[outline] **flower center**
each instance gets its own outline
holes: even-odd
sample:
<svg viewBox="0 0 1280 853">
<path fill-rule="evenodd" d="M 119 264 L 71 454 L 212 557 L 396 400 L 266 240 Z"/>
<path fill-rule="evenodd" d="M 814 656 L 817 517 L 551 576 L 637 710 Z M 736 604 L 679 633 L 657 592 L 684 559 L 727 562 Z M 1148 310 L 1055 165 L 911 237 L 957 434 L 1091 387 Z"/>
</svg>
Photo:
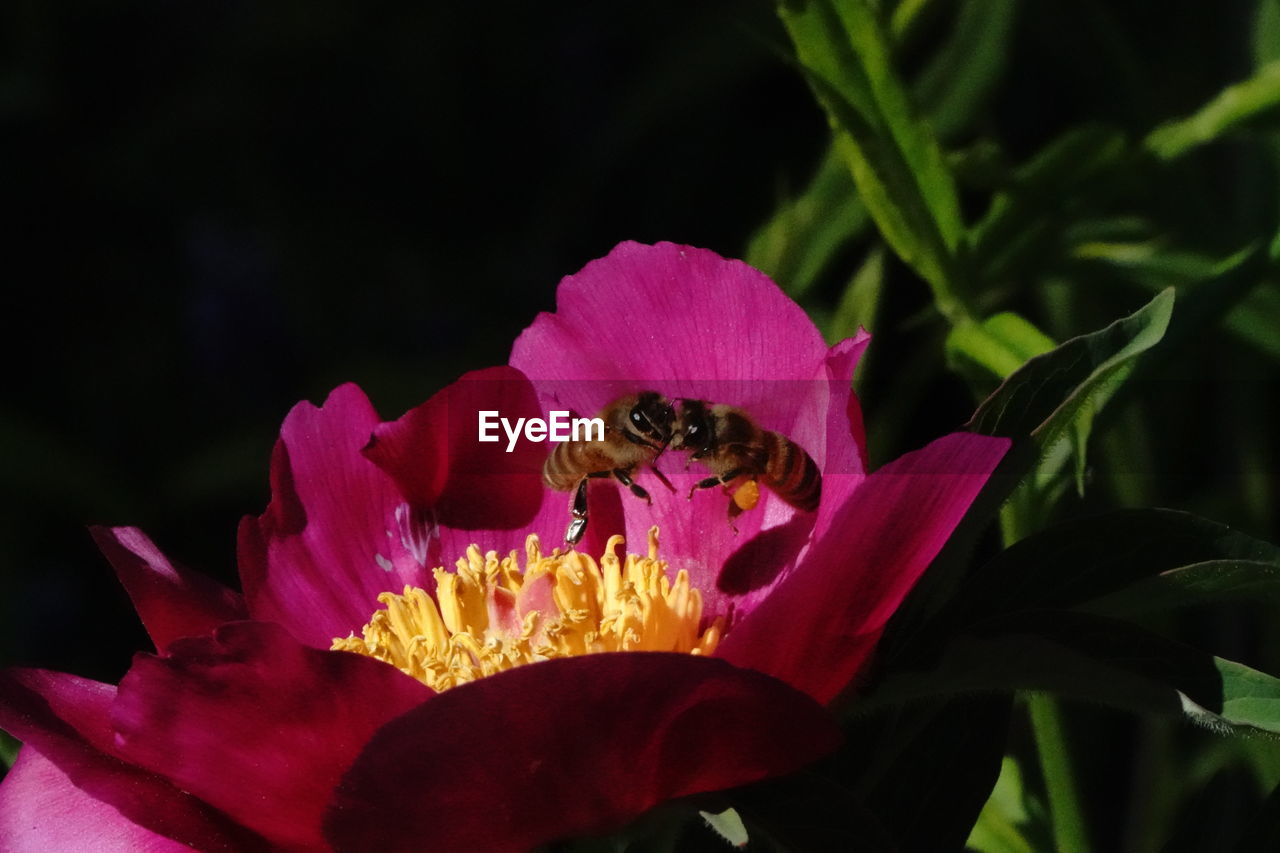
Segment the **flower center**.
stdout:
<svg viewBox="0 0 1280 853">
<path fill-rule="evenodd" d="M 682 568 L 671 582 L 667 575 L 668 564 L 658 558 L 658 528 L 649 530 L 647 557 L 629 553 L 621 561 L 613 551 L 625 541 L 621 536 L 610 537 L 599 563 L 578 551 L 542 553 L 537 535 L 527 536 L 523 571 L 516 550 L 500 560 L 494 550 L 482 555 L 474 544 L 457 563 L 457 572 L 434 569 L 435 599 L 422 589 L 406 586 L 402 595 L 384 591 L 377 599 L 386 607 L 375 612 L 359 637 L 336 638 L 331 648 L 368 655 L 389 663 L 438 691 L 507 669 L 541 660 L 610 651 L 659 651 L 709 655 L 715 648 L 724 627 L 720 617 L 701 631 L 702 597 Z"/>
</svg>

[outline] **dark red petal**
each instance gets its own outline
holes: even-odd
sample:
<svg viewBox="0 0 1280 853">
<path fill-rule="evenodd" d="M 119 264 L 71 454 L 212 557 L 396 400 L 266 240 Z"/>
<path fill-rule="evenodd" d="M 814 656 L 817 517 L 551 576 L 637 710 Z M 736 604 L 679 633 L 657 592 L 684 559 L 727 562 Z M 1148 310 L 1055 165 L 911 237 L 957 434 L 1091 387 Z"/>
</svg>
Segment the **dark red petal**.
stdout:
<svg viewBox="0 0 1280 853">
<path fill-rule="evenodd" d="M 46 748 L 56 742 L 67 741 L 86 744 L 100 751 L 111 753 L 114 747 L 108 712 L 117 692 L 116 686 L 72 675 L 45 670 L 12 668 L 0 672 L 0 727 L 20 740 Z"/>
<path fill-rule="evenodd" d="M 202 849 L 258 849 L 256 837 L 160 777 L 124 763 L 119 759 L 109 721 L 110 704 L 116 695 L 116 687 L 60 673 L 37 670 L 10 670 L 0 673 L 0 726 L 24 742 L 23 754 L 35 750 L 58 768 L 58 772 L 85 795 L 117 812 L 123 821 Z M 4 782 L 0 821 L 14 820 L 40 806 L 34 781 L 18 776 L 18 789 L 8 790 L 8 779 Z M 53 827 L 34 825 L 32 840 Z"/>
<path fill-rule="evenodd" d="M 428 688 L 384 663 L 350 653 L 318 651 L 299 644 L 276 624 L 241 622 L 220 627 L 212 637 L 188 638 L 173 643 L 166 657 L 139 655 L 123 681 L 111 715 L 118 734 L 118 752 L 130 761 L 167 778 L 278 845 L 308 848 L 321 846 L 320 820 L 336 782 L 378 726 L 434 695 Z"/>
<path fill-rule="evenodd" d="M 506 418 L 513 427 L 521 419 L 541 417 L 541 410 L 531 384 L 519 371 L 506 366 L 470 372 L 397 420 L 377 427 L 364 455 L 393 477 L 405 499 L 415 506 L 431 507 L 439 524 L 452 528 L 493 530 L 528 525 L 542 503 L 541 468 L 551 446 L 520 439 L 508 453 L 509 439 L 496 418 Z M 479 412 L 493 412 L 491 434 L 497 441 L 479 442 Z"/>
<path fill-rule="evenodd" d="M 946 436 L 891 463 L 861 482 L 816 534 L 816 539 L 797 567 L 723 639 L 716 654 L 736 664 L 770 673 L 826 704 L 848 684 L 866 660 L 886 622 L 943 545 L 1008 448 L 1009 440 L 960 433 Z"/>
<path fill-rule="evenodd" d="M 3 840 L 3 849 L 9 853 L 47 853 L 51 851 L 107 851 L 153 853 L 177 853 L 191 848 L 130 821 L 108 803 L 94 798 L 74 782 L 71 776 L 29 745 L 22 749 L 16 762 L 0 784 L 0 836 Z"/>
<path fill-rule="evenodd" d="M 560 838 L 615 829 L 657 804 L 675 797 L 725 788 L 796 770 L 837 747 L 841 735 L 831 716 L 804 695 L 771 678 L 714 660 L 687 655 L 634 652 L 592 655 L 528 665 L 451 689 L 382 728 L 343 779 L 325 823 L 327 837 L 340 851 L 520 851 Z"/>
<path fill-rule="evenodd" d="M 92 527 L 91 533 L 96 543 L 114 567 L 121 582 L 125 586 L 142 621 L 157 648 L 162 649 L 177 637 L 206 634 L 222 623 L 246 619 L 247 612 L 241 595 L 204 575 L 171 563 L 141 530 L 130 527 Z"/>
<path fill-rule="evenodd" d="M 302 402 L 287 417 L 270 464 L 273 497 L 265 513 L 257 519 L 246 519 L 241 523 L 238 554 L 246 601 L 253 618 L 282 623 L 302 642 L 328 649 L 333 638 L 359 630 L 378 606 L 376 598 L 381 591 L 400 591 L 407 584 L 422 586 L 429 579 L 427 546 L 431 533 L 430 520 L 407 507 L 392 479 L 361 454 L 380 419 L 359 387 L 346 385 L 334 390 L 321 408 Z"/>
</svg>

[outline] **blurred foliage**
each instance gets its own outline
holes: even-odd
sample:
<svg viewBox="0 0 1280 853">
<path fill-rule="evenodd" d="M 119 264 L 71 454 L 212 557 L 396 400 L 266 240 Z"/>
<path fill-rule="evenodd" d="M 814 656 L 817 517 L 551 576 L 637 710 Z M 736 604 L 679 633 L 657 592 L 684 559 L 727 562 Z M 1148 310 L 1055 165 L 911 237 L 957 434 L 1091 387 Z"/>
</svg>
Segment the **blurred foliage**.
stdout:
<svg viewBox="0 0 1280 853">
<path fill-rule="evenodd" d="M 768 849 L 816 849 L 855 837 L 911 849 L 1046 850 L 1269 849 L 1280 830 L 1280 743 L 1175 723 L 1190 718 L 1218 730 L 1280 731 L 1280 621 L 1275 618 L 1280 526 L 1280 284 L 1274 271 L 1280 200 L 1280 1 L 920 0 L 531 5 L 38 3 L 6 6 L 0 81 L 0 170 L 16 223 L 10 227 L 11 392 L 0 411 L 4 657 L 114 681 L 145 640 L 83 524 L 139 524 L 179 560 L 233 580 L 235 520 L 264 506 L 270 441 L 290 404 L 356 379 L 390 418 L 471 367 L 503 362 L 515 334 L 552 303 L 555 282 L 623 239 L 686 241 L 745 259 L 775 276 L 835 341 L 865 325 L 875 336 L 858 376 L 874 465 L 963 424 L 1019 442 L 984 504 L 1003 508 L 1004 553 L 977 520 L 940 559 L 894 623 L 843 752 L 814 774 L 757 785 L 699 807 L 732 816 Z M 664 838 L 716 842 L 695 809 L 662 822 Z M 795 813 L 827 804 L 796 836 Z"/>
<path fill-rule="evenodd" d="M 888 459 L 922 440 L 919 424 L 935 429 L 959 379 L 979 406 L 968 427 L 1015 438 L 1018 449 L 1004 469 L 1003 539 L 1014 547 L 972 576 L 961 559 L 936 563 L 885 639 L 879 675 L 860 691 L 862 714 L 876 720 L 946 696 L 1027 691 L 992 798 L 969 814 L 969 846 L 982 851 L 1114 849 L 1220 849 L 1275 834 L 1272 801 L 1252 818 L 1276 780 L 1234 790 L 1240 804 L 1187 834 L 1179 811 L 1214 789 L 1216 778 L 1278 760 L 1280 746 L 1252 739 L 1217 762 L 1214 778 L 1188 771 L 1220 751 L 1220 741 L 1135 720 L 1086 714 L 1065 699 L 1193 719 L 1215 730 L 1279 730 L 1280 640 L 1273 628 L 1275 548 L 1192 517 L 1114 515 L 1120 507 L 1159 505 L 1192 510 L 1275 541 L 1280 530 L 1275 491 L 1280 320 L 1276 274 L 1280 6 L 1272 2 L 1200 5 L 996 3 L 973 0 L 782 0 L 779 7 L 801 70 L 831 124 L 835 142 L 808 184 L 755 233 L 748 259 L 774 271 L 835 338 L 863 323 L 890 347 L 872 346 L 858 382 L 870 416 L 873 459 Z M 1121 725 L 1131 732 L 1101 764 L 1084 751 Z M 924 850 L 916 835 L 893 834 L 898 846 Z M 1005 749 L 997 737 L 973 763 Z M 948 765 L 952 791 L 970 784 Z M 939 785 L 933 770 L 916 767 L 917 777 Z M 949 737 L 971 737 L 958 722 Z"/>
</svg>

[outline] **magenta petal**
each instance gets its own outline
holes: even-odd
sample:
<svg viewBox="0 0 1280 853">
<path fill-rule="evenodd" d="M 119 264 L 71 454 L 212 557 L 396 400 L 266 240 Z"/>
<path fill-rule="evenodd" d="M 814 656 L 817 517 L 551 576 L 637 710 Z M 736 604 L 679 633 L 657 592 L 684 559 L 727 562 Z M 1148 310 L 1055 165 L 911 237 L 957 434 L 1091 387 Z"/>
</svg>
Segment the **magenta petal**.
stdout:
<svg viewBox="0 0 1280 853">
<path fill-rule="evenodd" d="M 540 408 L 531 384 L 520 372 L 507 366 L 468 373 L 398 420 L 378 426 L 364 454 L 394 479 L 403 495 L 412 505 L 432 508 L 437 523 L 454 528 L 490 530 L 526 526 L 542 503 L 541 467 L 547 454 L 547 446 L 520 439 L 508 453 L 509 439 L 496 420 L 499 415 L 511 422 L 541 416 Z M 494 412 L 494 442 L 479 442 L 479 412 Z"/>
<path fill-rule="evenodd" d="M 627 242 L 559 284 L 556 314 L 543 314 L 515 341 L 510 362 L 533 381 L 543 406 L 591 414 L 621 395 L 650 388 L 673 398 L 695 398 L 744 407 L 763 427 L 784 433 L 800 443 L 825 472 L 860 478 L 863 472 L 860 419 L 848 380 L 868 338 L 864 332 L 829 349 L 803 310 L 760 271 L 707 250 L 667 243 L 650 246 Z M 739 518 L 735 535 L 726 519 L 727 497 L 709 492 L 684 500 L 695 474 L 682 475 L 683 460 L 675 453 L 659 464 L 677 486 L 677 495 L 669 494 L 647 473 L 639 477 L 654 496 L 652 508 L 626 494 L 620 495 L 630 546 L 642 545 L 647 529 L 655 523 L 661 527 L 664 557 L 689 572 L 715 612 L 723 612 L 730 602 L 712 589 L 716 574 L 730 555 L 760 531 L 787 522 L 795 511 L 769 494 L 759 507 Z M 593 484 L 592 492 L 614 490 L 612 484 Z"/>
<path fill-rule="evenodd" d="M 31 747 L 25 747 L 0 786 L 0 838 L 4 839 L 3 850 L 17 853 L 80 850 L 157 853 L 166 853 L 191 850 L 188 846 L 150 831 L 127 820 L 113 806 L 94 798 L 75 785 L 69 775 Z"/>
<path fill-rule="evenodd" d="M 826 390 L 829 396 L 825 406 L 826 422 L 822 437 L 825 442 L 825 458 L 821 461 L 824 475 L 865 476 L 866 467 L 865 432 L 861 410 L 857 397 L 851 391 L 853 373 L 870 341 L 870 335 L 862 329 L 855 337 L 846 339 L 833 346 L 826 357 L 824 366 L 827 374 Z M 802 430 L 798 430 L 792 437 L 803 444 L 807 439 Z"/>
<path fill-rule="evenodd" d="M 615 829 L 658 803 L 675 797 L 725 788 L 798 769 L 837 747 L 841 736 L 833 719 L 806 696 L 773 679 L 711 659 L 685 655 L 636 652 L 592 655 L 533 664 L 453 688 L 382 728 L 343 779 L 325 823 L 326 835 L 338 850 L 522 851 L 554 839 Z"/>
<path fill-rule="evenodd" d="M 514 344 L 510 363 L 533 381 L 545 405 L 552 402 L 584 415 L 593 414 L 613 398 L 648 387 L 673 397 L 701 398 L 748 407 L 767 428 L 788 431 L 795 421 L 794 382 L 803 394 L 829 352 L 819 332 L 800 307 L 763 274 L 740 261 L 724 259 L 712 251 L 668 243 L 650 246 L 624 241 L 607 255 L 562 280 L 558 290 L 556 314 L 542 313 Z"/>
<path fill-rule="evenodd" d="M 244 832 L 219 832 L 207 824 L 199 831 L 191 831 L 192 799 L 155 778 L 102 756 L 83 755 L 79 761 L 56 763 L 30 745 L 24 747 L 0 786 L 0 837 L 3 850 L 13 853 L 45 853 L 49 851 L 117 851 L 121 853 L 175 853 L 195 849 L 252 850 L 265 848 Z M 147 826 L 130 820 L 123 812 L 140 812 L 147 817 Z M 95 790 L 108 796 L 94 796 Z"/>
<path fill-rule="evenodd" d="M 131 527 L 93 527 L 90 534 L 116 570 L 155 646 L 161 650 L 177 637 L 206 634 L 222 623 L 244 619 L 247 615 L 242 596 L 209 577 L 172 564 L 142 531 Z"/>
<path fill-rule="evenodd" d="M 193 797 L 158 776 L 130 766 L 119 759 L 109 717 L 110 706 L 117 694 L 116 686 L 55 672 L 36 670 L 7 670 L 0 674 L 0 727 L 24 741 L 23 754 L 36 750 L 87 796 L 108 805 L 122 816 L 122 820 L 203 849 L 255 849 L 253 837 Z M 8 776 L 0 792 L 5 798 L 5 807 L 22 812 L 32 807 L 30 779 L 16 791 L 8 791 Z M 39 824 L 32 826 L 32 840 L 57 829 Z M 11 819 L 5 814 L 0 814 L 0 821 Z"/>
<path fill-rule="evenodd" d="M 247 518 L 241 523 L 238 554 L 246 601 L 253 618 L 281 623 L 303 642 L 326 649 L 334 638 L 360 629 L 377 607 L 376 596 L 383 591 L 399 591 L 407 584 L 422 586 L 427 580 L 432 521 L 407 506 L 391 478 L 361 454 L 380 419 L 363 393 L 355 385 L 345 385 L 332 392 L 322 407 L 300 402 L 288 415 L 273 453 L 271 466 L 272 500 L 265 513 L 257 519 Z"/>
<path fill-rule="evenodd" d="M 166 657 L 139 655 L 122 682 L 112 716 L 118 735 L 118 752 L 129 761 L 161 775 L 280 846 L 320 847 L 320 818 L 341 775 L 379 725 L 434 695 L 429 689 L 385 663 L 349 653 L 319 651 L 299 644 L 276 625 L 242 621 L 219 628 L 213 636 L 175 641 Z"/>
<path fill-rule="evenodd" d="M 849 683 L 868 657 L 884 625 L 946 541 L 1010 445 L 1007 439 L 959 433 L 944 437 L 885 466 L 862 482 L 817 533 L 817 538 L 796 569 L 726 635 L 716 653 L 737 665 L 764 671 L 827 703 Z"/>
</svg>

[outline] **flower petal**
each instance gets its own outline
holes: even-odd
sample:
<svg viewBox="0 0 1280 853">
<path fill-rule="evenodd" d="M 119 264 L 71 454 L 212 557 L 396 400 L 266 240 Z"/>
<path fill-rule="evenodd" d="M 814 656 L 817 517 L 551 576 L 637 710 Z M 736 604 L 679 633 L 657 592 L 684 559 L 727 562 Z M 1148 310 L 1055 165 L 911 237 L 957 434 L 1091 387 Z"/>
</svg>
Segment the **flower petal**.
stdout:
<svg viewBox="0 0 1280 853">
<path fill-rule="evenodd" d="M 533 381 L 544 404 L 553 403 L 582 415 L 594 414 L 613 398 L 649 388 L 670 396 L 710 400 L 744 406 L 767 428 L 788 432 L 795 421 L 794 393 L 805 393 L 828 352 L 822 336 L 800 307 L 763 274 L 740 261 L 727 260 L 708 250 L 662 242 L 652 246 L 625 241 L 604 258 L 588 263 L 578 274 L 563 279 L 557 292 L 557 313 L 540 315 L 515 341 L 510 363 Z"/>
<path fill-rule="evenodd" d="M 544 409 L 569 409 L 578 414 L 594 414 L 615 398 L 649 388 L 672 398 L 702 399 L 743 407 L 762 427 L 785 434 L 800 444 L 823 469 L 860 478 L 863 472 L 860 415 L 851 427 L 850 416 L 859 412 L 848 381 L 868 338 L 864 332 L 829 349 L 807 315 L 764 274 L 739 261 L 725 259 L 711 251 L 667 243 L 650 246 L 627 242 L 560 283 L 555 314 L 542 314 L 515 342 L 510 362 L 533 381 Z M 706 473 L 679 474 L 679 458 L 666 457 L 660 465 L 678 490 L 673 496 L 642 472 L 640 477 L 653 496 L 652 507 L 625 494 L 619 496 L 626 523 L 628 541 L 642 543 L 650 525 L 661 526 L 664 557 L 689 573 L 708 598 L 710 612 L 725 612 L 729 598 L 712 590 L 715 573 L 734 551 L 763 530 L 786 523 L 796 511 L 766 492 L 759 507 L 739 517 L 735 532 L 727 522 L 727 497 L 712 489 L 685 500 L 689 487 Z M 613 484 L 592 484 L 592 491 L 617 491 Z"/>
<path fill-rule="evenodd" d="M 853 374 L 870 341 L 870 335 L 860 328 L 857 335 L 839 342 L 831 348 L 824 361 L 826 383 L 817 383 L 815 391 L 828 394 L 824 405 L 814 406 L 820 410 L 825 410 L 827 419 L 821 435 L 810 437 L 806 425 L 797 424 L 796 431 L 791 437 L 803 446 L 821 446 L 825 452 L 820 456 L 814 455 L 825 475 L 866 476 L 866 445 L 864 424 L 858 399 L 852 391 Z"/>
<path fill-rule="evenodd" d="M 541 470 L 547 449 L 530 441 L 518 441 L 510 452 L 508 438 L 497 424 L 497 417 L 506 418 L 513 426 L 517 420 L 538 417 L 541 412 L 531 384 L 519 371 L 506 367 L 470 372 L 397 420 L 377 426 L 364 455 L 389 474 L 397 483 L 403 496 L 413 505 L 432 508 L 438 524 L 454 528 L 491 530 L 522 527 L 530 522 L 543 501 Z M 493 411 L 493 442 L 479 442 L 479 412 Z"/>
<path fill-rule="evenodd" d="M 244 619 L 248 615 L 241 595 L 207 576 L 172 564 L 140 529 L 130 527 L 93 527 L 90 534 L 116 570 L 155 646 L 161 650 L 178 637 L 206 634 L 222 623 Z"/>
<path fill-rule="evenodd" d="M 409 508 L 391 478 L 361 454 L 380 419 L 362 391 L 354 385 L 344 385 L 332 392 L 321 408 L 300 402 L 287 416 L 271 461 L 272 501 L 262 516 L 241 521 L 238 554 L 246 602 L 253 618 L 282 623 L 301 641 L 327 650 L 333 638 L 360 629 L 377 606 L 376 595 L 387 590 L 398 591 L 406 584 L 422 586 L 429 577 L 427 545 L 431 542 L 431 519 Z"/>
<path fill-rule="evenodd" d="M 122 682 L 112 713 L 121 755 L 139 766 L 162 775 L 280 846 L 320 847 L 320 817 L 342 772 L 381 724 L 432 696 L 430 689 L 380 661 L 342 652 L 322 652 L 299 644 L 277 625 L 243 621 L 220 627 L 212 637 L 188 638 L 173 643 L 166 657 L 139 655 Z"/>
<path fill-rule="evenodd" d="M 0 727 L 24 741 L 23 754 L 37 751 L 88 798 L 102 803 L 119 814 L 119 820 L 202 849 L 258 849 L 257 839 L 189 794 L 178 790 L 165 779 L 124 763 L 117 754 L 109 717 L 110 706 L 117 693 L 115 686 L 55 672 L 13 669 L 0 673 Z M 0 788 L 0 821 L 27 821 L 32 843 L 61 828 L 23 818 L 33 808 L 45 810 L 33 780 L 17 777 L 17 790 L 8 790 L 10 774 Z M 50 794 L 49 810 L 56 808 L 56 791 Z"/>
<path fill-rule="evenodd" d="M 862 482 L 815 534 L 817 538 L 792 572 L 752 611 L 729 631 L 716 653 L 737 665 L 767 672 L 826 704 L 849 683 L 868 657 L 885 624 L 946 541 L 1010 445 L 1007 439 L 959 433 L 944 437 L 885 466 Z"/>
<path fill-rule="evenodd" d="M 45 749 L 58 742 L 82 743 L 109 754 L 113 748 L 113 734 L 110 727 L 109 708 L 116 695 L 116 686 L 72 675 L 40 669 L 11 668 L 0 672 L 0 727 L 25 743 L 33 743 Z"/>
<path fill-rule="evenodd" d="M 188 845 L 156 833 L 127 819 L 111 803 L 95 798 L 83 788 L 83 774 L 76 773 L 77 778 L 30 746 L 25 746 L 0 786 L 0 838 L 4 838 L 3 849 L 12 853 L 44 853 L 48 851 L 91 850 L 106 853 L 173 853 L 192 850 Z M 121 768 L 119 785 L 130 785 L 129 770 Z M 167 804 L 157 799 L 151 806 L 156 812 L 163 811 Z"/>
<path fill-rule="evenodd" d="M 841 735 L 833 719 L 807 697 L 770 678 L 714 660 L 687 655 L 630 652 L 547 661 L 503 672 L 453 689 L 388 724 L 375 737 L 343 779 L 325 823 L 326 837 L 341 851 L 405 849 L 519 851 L 563 837 L 615 829 L 655 805 L 670 798 L 729 787 L 797 769 L 837 747 Z"/>
</svg>

